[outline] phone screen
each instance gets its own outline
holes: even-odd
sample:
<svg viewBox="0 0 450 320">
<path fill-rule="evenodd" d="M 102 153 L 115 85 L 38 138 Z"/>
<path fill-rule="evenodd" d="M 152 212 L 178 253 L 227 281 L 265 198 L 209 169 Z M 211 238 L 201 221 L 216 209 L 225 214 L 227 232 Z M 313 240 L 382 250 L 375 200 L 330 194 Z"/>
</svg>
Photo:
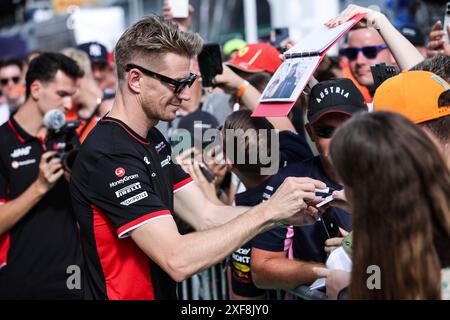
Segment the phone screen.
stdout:
<svg viewBox="0 0 450 320">
<path fill-rule="evenodd" d="M 215 43 L 213 44 L 205 44 L 201 52 L 198 56 L 198 60 L 201 74 L 202 78 L 203 87 L 212 87 L 212 80 L 217 74 L 221 74 L 223 71 L 222 63 L 221 52 L 219 44 Z"/>
</svg>

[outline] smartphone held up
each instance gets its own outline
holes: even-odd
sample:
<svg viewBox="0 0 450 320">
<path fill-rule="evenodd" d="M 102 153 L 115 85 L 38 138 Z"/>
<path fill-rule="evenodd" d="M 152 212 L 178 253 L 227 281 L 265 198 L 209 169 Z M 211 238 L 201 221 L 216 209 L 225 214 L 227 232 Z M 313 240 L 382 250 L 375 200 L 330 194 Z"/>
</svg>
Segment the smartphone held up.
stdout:
<svg viewBox="0 0 450 320">
<path fill-rule="evenodd" d="M 220 45 L 216 43 L 209 44 L 205 44 L 201 52 L 198 56 L 198 61 L 202 77 L 202 81 L 203 87 L 209 87 L 213 86 L 212 84 L 212 80 L 217 74 L 222 74 L 223 70 L 221 54 Z"/>
</svg>

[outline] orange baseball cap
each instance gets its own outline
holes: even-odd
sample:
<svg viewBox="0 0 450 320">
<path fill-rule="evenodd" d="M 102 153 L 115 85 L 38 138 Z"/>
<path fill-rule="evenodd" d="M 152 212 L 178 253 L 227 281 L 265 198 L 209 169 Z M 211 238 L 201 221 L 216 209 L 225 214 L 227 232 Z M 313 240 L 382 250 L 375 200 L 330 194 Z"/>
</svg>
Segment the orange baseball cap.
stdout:
<svg viewBox="0 0 450 320">
<path fill-rule="evenodd" d="M 282 62 L 279 56 L 281 54 L 277 49 L 270 45 L 265 43 L 259 43 L 255 44 L 248 44 L 244 47 L 239 50 L 235 58 L 225 63 L 230 66 L 246 72 L 268 72 L 272 74 L 278 69 Z"/>
<path fill-rule="evenodd" d="M 431 72 L 423 71 L 405 71 L 400 74 L 384 81 L 376 91 L 374 96 L 373 105 L 374 111 L 389 111 L 399 113 L 406 117 L 417 124 L 445 116 L 450 115 L 450 84 L 440 77 Z"/>
</svg>

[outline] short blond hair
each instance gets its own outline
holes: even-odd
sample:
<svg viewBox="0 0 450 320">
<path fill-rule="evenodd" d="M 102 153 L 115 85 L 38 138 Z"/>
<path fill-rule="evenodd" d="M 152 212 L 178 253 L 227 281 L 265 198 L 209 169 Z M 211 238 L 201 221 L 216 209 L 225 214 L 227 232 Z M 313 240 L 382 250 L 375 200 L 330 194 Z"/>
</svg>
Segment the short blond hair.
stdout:
<svg viewBox="0 0 450 320">
<path fill-rule="evenodd" d="M 60 52 L 66 56 L 75 60 L 78 65 L 83 71 L 85 75 L 85 76 L 90 77 L 92 76 L 92 71 L 90 59 L 88 55 L 84 51 L 74 48 L 72 48 L 68 47 L 70 48 L 65 48 Z"/>
<path fill-rule="evenodd" d="M 117 42 L 114 52 L 118 79 L 122 81 L 125 71 L 126 65 L 138 57 L 152 58 L 151 61 L 156 61 L 155 66 L 161 65 L 160 55 L 166 53 L 174 53 L 191 58 L 200 52 L 203 42 L 199 34 L 182 32 L 177 25 L 158 16 L 152 15 L 143 18 L 125 31 Z"/>
</svg>

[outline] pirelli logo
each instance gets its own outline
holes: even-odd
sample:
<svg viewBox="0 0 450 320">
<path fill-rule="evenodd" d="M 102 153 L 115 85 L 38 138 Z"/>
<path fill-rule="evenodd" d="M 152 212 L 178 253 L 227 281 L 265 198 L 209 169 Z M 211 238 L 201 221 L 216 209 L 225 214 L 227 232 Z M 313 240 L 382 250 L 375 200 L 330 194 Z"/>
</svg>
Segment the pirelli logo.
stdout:
<svg viewBox="0 0 450 320">
<path fill-rule="evenodd" d="M 148 197 L 148 193 L 145 191 L 143 192 L 142 192 L 121 202 L 121 204 L 125 206 L 129 206 L 129 205 L 139 201 L 143 199 Z"/>
<path fill-rule="evenodd" d="M 141 189 L 141 185 L 140 182 L 136 182 L 121 189 L 115 192 L 117 198 L 119 198 L 125 195 L 130 193 L 131 192 L 136 190 Z"/>
</svg>

